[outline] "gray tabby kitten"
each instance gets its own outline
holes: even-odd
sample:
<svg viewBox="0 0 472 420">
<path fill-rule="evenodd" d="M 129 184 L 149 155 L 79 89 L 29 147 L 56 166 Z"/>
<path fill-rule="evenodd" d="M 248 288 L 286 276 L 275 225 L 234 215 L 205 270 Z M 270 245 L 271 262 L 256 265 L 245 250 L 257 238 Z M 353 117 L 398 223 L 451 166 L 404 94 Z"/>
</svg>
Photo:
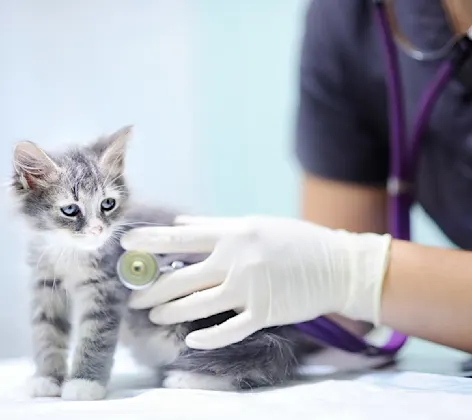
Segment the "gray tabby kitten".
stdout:
<svg viewBox="0 0 472 420">
<path fill-rule="evenodd" d="M 57 396 L 70 400 L 93 400 L 104 398 L 112 367 L 115 349 L 119 341 L 130 349 L 137 361 L 156 370 L 156 378 L 164 387 L 233 390 L 282 384 L 293 376 L 302 356 L 310 349 L 302 335 L 290 327 L 272 328 L 255 333 L 242 342 L 221 349 L 200 351 L 187 348 L 183 340 L 190 331 L 218 324 L 236 314 L 230 312 L 194 322 L 170 326 L 153 325 L 148 318 L 148 311 L 130 310 L 127 306 L 130 291 L 121 284 L 115 271 L 117 260 L 123 252 L 119 241 L 123 233 L 132 228 L 151 224 L 172 225 L 175 215 L 158 209 L 147 208 L 132 202 L 124 175 L 125 151 L 132 127 L 126 127 L 113 134 L 99 139 L 94 144 L 70 149 L 62 153 L 49 154 L 30 142 L 18 143 L 14 152 L 13 190 L 30 231 L 28 261 L 31 271 L 32 310 L 31 314 L 36 372 L 31 381 L 31 395 L 36 397 Z M 206 257 L 199 255 L 160 255 L 163 264 L 177 258 L 190 263 L 200 261 Z M 69 346 L 73 347 L 71 369 L 67 362 Z M 71 331 L 75 336 L 75 344 L 71 345 Z"/>
</svg>

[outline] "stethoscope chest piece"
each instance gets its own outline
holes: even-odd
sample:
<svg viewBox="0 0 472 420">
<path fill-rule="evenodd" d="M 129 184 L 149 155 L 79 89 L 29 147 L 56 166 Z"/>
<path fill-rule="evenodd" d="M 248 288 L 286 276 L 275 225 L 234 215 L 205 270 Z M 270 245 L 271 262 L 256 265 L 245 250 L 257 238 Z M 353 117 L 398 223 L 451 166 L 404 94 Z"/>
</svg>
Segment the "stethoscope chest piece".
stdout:
<svg viewBox="0 0 472 420">
<path fill-rule="evenodd" d="M 128 251 L 121 255 L 117 265 L 117 273 L 120 280 L 127 288 L 134 290 L 139 290 L 144 289 L 152 285 L 159 277 L 161 273 L 156 257 L 152 254 L 136 251 Z"/>
<path fill-rule="evenodd" d="M 156 256 L 149 253 L 137 251 L 127 251 L 120 256 L 117 265 L 117 273 L 120 280 L 128 289 L 135 290 L 141 290 L 150 287 L 163 273 L 183 268 L 185 264 L 181 261 L 177 260 L 163 267 L 160 267 Z"/>
</svg>

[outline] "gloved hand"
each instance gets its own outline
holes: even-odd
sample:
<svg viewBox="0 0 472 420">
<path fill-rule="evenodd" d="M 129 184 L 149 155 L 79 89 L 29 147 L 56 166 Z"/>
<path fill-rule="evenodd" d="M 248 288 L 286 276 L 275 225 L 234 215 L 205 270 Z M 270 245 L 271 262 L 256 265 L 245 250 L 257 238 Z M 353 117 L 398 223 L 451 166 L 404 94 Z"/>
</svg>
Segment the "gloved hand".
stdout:
<svg viewBox="0 0 472 420">
<path fill-rule="evenodd" d="M 199 349 L 222 347 L 241 340 L 258 330 L 267 327 L 304 322 L 329 313 L 338 313 L 352 319 L 367 321 L 378 325 L 382 284 L 387 263 L 391 239 L 389 235 L 357 234 L 339 230 L 333 230 L 304 221 L 286 218 L 255 216 L 238 218 L 216 218 L 182 217 L 177 221 L 183 225 L 171 227 L 148 227 L 134 229 L 122 238 L 122 246 L 128 250 L 139 250 L 154 253 L 211 253 L 209 257 L 204 261 L 162 276 L 150 289 L 134 292 L 129 306 L 138 309 L 152 308 L 149 319 L 156 324 L 172 324 L 203 318 L 229 310 L 237 311 L 238 315 L 219 325 L 190 333 L 186 339 L 187 346 Z"/>
</svg>

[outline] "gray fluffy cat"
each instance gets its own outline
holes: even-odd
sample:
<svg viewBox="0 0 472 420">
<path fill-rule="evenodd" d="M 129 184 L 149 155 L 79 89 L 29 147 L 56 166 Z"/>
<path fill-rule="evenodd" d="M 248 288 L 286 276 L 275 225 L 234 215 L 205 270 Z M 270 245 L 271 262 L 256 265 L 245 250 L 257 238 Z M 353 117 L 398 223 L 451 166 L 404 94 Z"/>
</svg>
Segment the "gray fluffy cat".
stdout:
<svg viewBox="0 0 472 420">
<path fill-rule="evenodd" d="M 56 154 L 48 154 L 31 142 L 17 143 L 14 153 L 13 191 L 30 232 L 28 261 L 31 271 L 32 310 L 31 314 L 36 372 L 31 381 L 31 396 L 58 396 L 72 400 L 91 400 L 104 398 L 112 367 L 115 349 L 118 342 L 128 347 L 138 362 L 156 370 L 156 384 L 162 383 L 163 387 L 233 390 L 282 384 L 293 376 L 302 356 L 311 348 L 302 334 L 289 327 L 272 328 L 258 332 L 239 343 L 221 349 L 200 351 L 187 348 L 183 340 L 190 331 L 219 323 L 235 315 L 230 312 L 194 322 L 170 326 L 156 326 L 148 320 L 148 311 L 128 310 L 127 303 L 130 293 L 120 282 L 115 271 L 117 260 L 123 252 L 119 241 L 123 233 L 132 228 L 151 224 L 172 225 L 175 216 L 158 209 L 145 208 L 131 201 L 124 175 L 125 151 L 132 127 L 126 127 L 111 135 L 100 138 L 95 143 Z M 177 258 L 190 263 L 203 260 L 203 255 L 161 255 L 162 263 Z M 72 331 L 75 336 L 71 367 L 66 366 Z"/>
</svg>

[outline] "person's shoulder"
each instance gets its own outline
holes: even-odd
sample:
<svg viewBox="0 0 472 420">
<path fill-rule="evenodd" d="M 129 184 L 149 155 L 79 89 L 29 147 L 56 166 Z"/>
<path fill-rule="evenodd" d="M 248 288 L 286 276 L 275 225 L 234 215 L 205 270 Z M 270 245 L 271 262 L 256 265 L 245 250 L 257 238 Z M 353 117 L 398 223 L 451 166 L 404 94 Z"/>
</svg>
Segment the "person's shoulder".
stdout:
<svg viewBox="0 0 472 420">
<path fill-rule="evenodd" d="M 308 4 L 305 17 L 305 23 L 306 29 L 314 33 L 331 37 L 336 36 L 336 38 L 345 41 L 350 38 L 361 30 L 365 29 L 371 24 L 372 4 L 372 0 L 311 0 Z"/>
<path fill-rule="evenodd" d="M 322 0 L 310 0 L 307 5 L 307 17 L 309 14 L 312 18 L 315 13 L 327 13 L 333 16 L 337 16 L 341 17 L 343 16 L 360 17 L 369 13 L 371 9 L 372 0 L 328 0 L 330 1 Z"/>
<path fill-rule="evenodd" d="M 315 72 L 319 77 L 325 76 L 332 81 L 342 79 L 341 75 L 346 71 L 360 75 L 360 79 L 367 82 L 372 74 L 368 67 L 372 65 L 372 57 L 376 57 L 378 48 L 376 42 L 372 0 L 311 0 L 306 10 L 304 31 L 300 59 L 301 71 L 311 78 Z"/>
</svg>

